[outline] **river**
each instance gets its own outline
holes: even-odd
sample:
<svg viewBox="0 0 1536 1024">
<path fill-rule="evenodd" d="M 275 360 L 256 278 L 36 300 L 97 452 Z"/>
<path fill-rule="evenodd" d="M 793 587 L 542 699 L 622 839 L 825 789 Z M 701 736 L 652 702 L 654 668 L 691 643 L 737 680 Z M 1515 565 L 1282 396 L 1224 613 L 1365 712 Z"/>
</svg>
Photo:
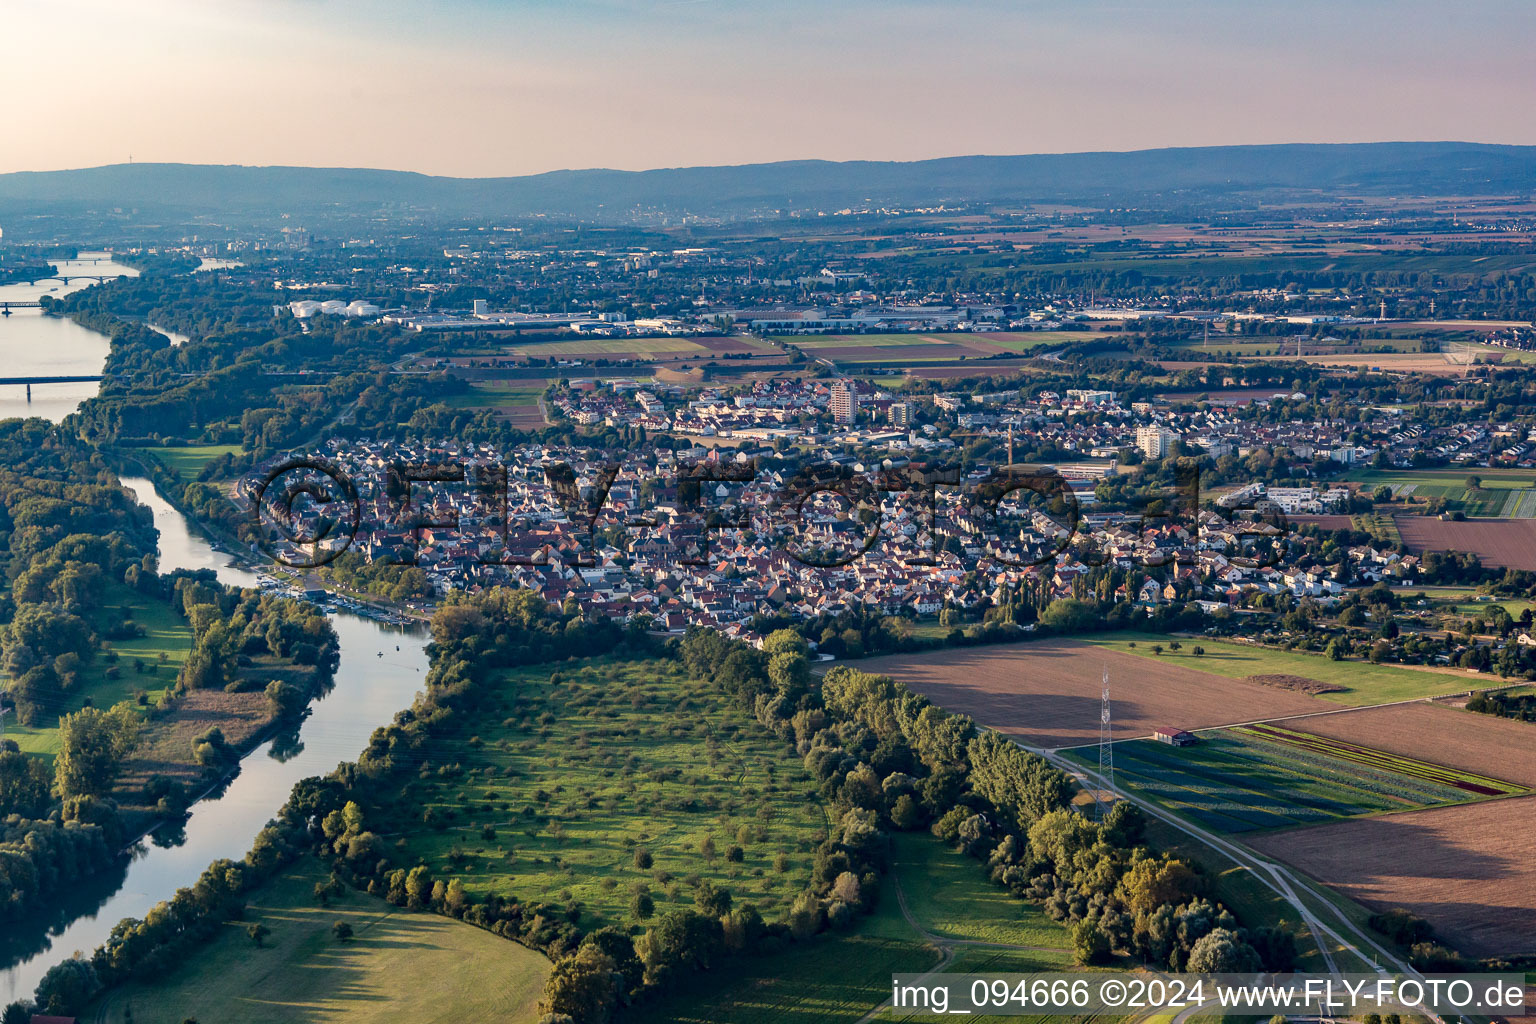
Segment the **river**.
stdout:
<svg viewBox="0 0 1536 1024">
<path fill-rule="evenodd" d="M 0 317 L 0 376 L 79 376 L 101 374 L 108 354 L 109 339 L 64 318 L 43 316 L 40 309 L 23 308 Z M 0 418 L 39 416 L 57 422 L 98 391 L 96 382 L 33 385 L 30 402 L 24 386 L 0 384 Z M 58 279 L 0 286 L 0 301 L 36 301 L 46 295 L 59 297 L 92 285 L 92 281 L 76 280 L 66 285 Z M 71 261 L 53 261 L 53 265 L 66 276 L 72 272 L 95 275 L 137 276 L 137 270 L 111 261 L 110 254 L 88 252 Z"/>
<path fill-rule="evenodd" d="M 427 662 L 424 631 L 407 631 L 341 612 L 330 615 L 342 649 L 333 689 L 315 702 L 300 730 L 298 747 L 270 739 L 251 752 L 222 793 L 194 804 L 184 828 L 163 827 L 151 842 L 138 844 L 126 869 L 72 894 L 50 912 L 51 920 L 23 921 L 7 928 L 0 942 L 0 1007 L 18 998 L 30 998 L 39 979 L 51 966 L 78 950 L 89 952 L 106 939 L 114 925 L 124 917 L 142 917 L 149 908 L 195 881 L 209 862 L 222 857 L 238 859 L 247 852 L 256 834 L 284 803 L 294 783 L 305 777 L 323 774 L 361 753 L 375 727 L 388 723 L 396 711 L 409 706 L 424 683 Z M 160 569 L 214 569 L 221 581 L 236 586 L 255 586 L 258 577 L 238 567 L 191 530 L 182 515 L 157 494 L 148 478 L 128 478 L 123 481 L 153 513 L 160 535 Z"/>
</svg>

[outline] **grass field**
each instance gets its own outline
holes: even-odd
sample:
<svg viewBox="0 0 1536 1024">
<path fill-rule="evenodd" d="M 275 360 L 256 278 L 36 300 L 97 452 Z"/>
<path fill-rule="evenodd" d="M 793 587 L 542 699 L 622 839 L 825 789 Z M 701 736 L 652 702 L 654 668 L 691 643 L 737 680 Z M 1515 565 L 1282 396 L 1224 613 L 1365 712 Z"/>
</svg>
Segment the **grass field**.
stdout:
<svg viewBox="0 0 1536 1024">
<path fill-rule="evenodd" d="M 107 671 L 111 667 L 103 651 L 80 670 L 77 685 L 64 695 L 63 702 L 36 727 L 21 726 L 12 716 L 6 723 L 5 738 L 15 740 L 23 751 L 47 756 L 51 760 L 58 747 L 58 717 L 81 709 L 85 698 L 90 698 L 94 706 L 105 709 L 121 701 L 131 700 L 140 687 L 148 692 L 152 703 L 159 703 L 166 688 L 172 685 L 192 643 L 190 625 L 176 614 L 168 604 L 128 590 L 120 584 L 111 583 L 105 592 L 104 609 L 95 616 L 98 631 L 109 616 L 115 621 L 120 617 L 119 609 L 128 608 L 133 621 L 145 629 L 144 637 L 111 642 L 110 649 L 117 652 L 120 679 L 107 679 Z M 143 675 L 134 671 L 135 660 L 143 661 L 148 671 Z"/>
<path fill-rule="evenodd" d="M 1046 918 L 1036 906 L 1012 899 L 988 881 L 982 863 L 950 850 L 924 832 L 894 836 L 892 869 L 885 877 L 876 911 L 847 934 L 830 934 L 776 956 L 742 960 L 700 978 L 687 993 L 624 1019 L 635 1024 L 816 1024 L 857 1021 L 890 996 L 890 974 L 922 972 L 937 963 L 940 953 L 904 917 L 897 894 L 898 884 L 921 931 L 959 942 L 947 973 L 1060 971 L 1070 969 L 1067 928 Z M 928 1021 L 929 1015 L 880 1015 L 882 1020 Z M 1037 950 L 962 944 L 975 942 L 1049 947 Z"/>
<path fill-rule="evenodd" d="M 1421 593 L 1434 602 L 1439 609 L 1471 617 L 1489 615 L 1493 609 L 1502 607 L 1512 618 L 1519 618 L 1525 610 L 1530 609 L 1536 612 L 1536 601 L 1514 598 L 1505 598 L 1481 594 L 1475 586 L 1427 586 L 1412 590 L 1412 597 L 1416 598 Z"/>
<path fill-rule="evenodd" d="M 1335 662 L 1320 654 L 1280 650 L 1201 638 L 1184 640 L 1181 651 L 1166 650 L 1169 641 L 1166 636 L 1122 633 L 1083 638 L 1085 643 L 1177 664 L 1193 669 L 1237 679 L 1253 675 L 1282 674 L 1300 676 L 1344 687 L 1342 691 L 1318 695 L 1320 699 L 1353 706 L 1437 695 L 1465 689 L 1463 682 L 1446 674 L 1351 660 Z M 1206 651 L 1204 656 L 1195 656 L 1191 650 L 1198 645 Z M 1159 643 L 1166 649 L 1158 656 L 1151 647 Z"/>
<path fill-rule="evenodd" d="M 183 480 L 195 480 L 207 463 L 225 454 L 239 455 L 242 451 L 241 445 L 201 445 L 178 447 L 152 447 L 128 449 L 130 451 L 142 453 L 160 463 Z"/>
<path fill-rule="evenodd" d="M 1065 926 L 1049 918 L 1039 906 L 1013 898 L 1005 889 L 990 882 L 980 861 L 948 848 L 927 833 L 898 833 L 893 839 L 894 870 L 911 913 L 929 933 L 947 939 L 1050 948 L 1061 951 L 1064 968 L 1070 959 L 1070 938 Z"/>
<path fill-rule="evenodd" d="M 658 916 L 674 904 L 691 906 L 694 886 L 706 878 L 775 918 L 804 887 L 825 815 L 799 757 L 707 684 L 690 680 L 676 664 L 659 660 L 613 661 L 595 659 L 560 667 L 555 683 L 548 668 L 508 672 L 499 703 L 480 716 L 459 718 L 434 738 L 432 764 L 403 790 L 391 814 L 411 823 L 399 836 L 405 858 L 419 858 L 439 877 L 458 876 L 476 896 L 493 891 L 566 905 L 581 902 L 584 925 L 633 922 L 629 907 L 637 885 L 652 892 Z M 652 855 L 650 868 L 636 867 L 637 848 Z M 421 822 L 427 808 L 438 819 L 431 827 Z M 739 862 L 729 858 L 733 846 L 742 847 Z"/>
<path fill-rule="evenodd" d="M 918 973 L 935 966 L 940 956 L 935 948 L 923 942 L 903 920 L 893 895 L 852 932 L 826 936 L 776 955 L 743 959 L 690 980 L 685 990 L 665 1000 L 625 1014 L 625 1024 L 853 1024 L 889 997 L 892 973 Z"/>
<path fill-rule="evenodd" d="M 1177 748 L 1146 739 L 1117 744 L 1114 749 L 1116 777 L 1201 825 L 1225 833 L 1287 828 L 1341 818 L 1416 809 L 1520 791 L 1487 779 L 1353 745 L 1322 740 L 1268 727 L 1202 733 L 1196 746 Z M 1086 764 L 1097 764 L 1097 748 L 1080 748 L 1067 754 Z"/>
<path fill-rule="evenodd" d="M 1401 542 L 1401 537 L 1393 517 L 1389 515 L 1379 514 L 1361 514 L 1351 516 L 1351 526 L 1355 530 L 1369 534 L 1374 539 L 1384 543 L 1397 544 Z"/>
<path fill-rule="evenodd" d="M 115 990 L 80 1018 L 103 1024 L 133 1022 L 239 1021 L 243 1024 L 391 1024 L 398 1021 L 449 1024 L 465 1021 L 532 1021 L 549 965 L 544 957 L 520 945 L 451 918 L 399 909 L 383 900 L 349 889 L 323 909 L 314 901 L 313 886 L 328 875 L 308 857 L 252 895 L 245 920 L 225 924 L 222 934 L 184 959 L 176 969 L 154 983 L 135 982 Z M 245 928 L 259 922 L 271 930 L 260 949 L 250 940 Z M 332 935 L 332 925 L 342 920 L 351 925 L 355 938 L 342 944 Z"/>
<path fill-rule="evenodd" d="M 1251 357 L 1290 354 L 1294 355 L 1296 348 L 1295 336 L 1232 336 L 1214 333 L 1208 343 L 1202 338 L 1195 338 L 1173 343 L 1170 347 L 1188 351 L 1199 351 L 1226 357 Z M 1405 353 L 1417 354 L 1424 352 L 1424 341 L 1417 339 L 1368 339 L 1355 344 L 1326 345 L 1315 339 L 1308 338 L 1302 341 L 1303 359 L 1325 360 L 1332 349 L 1337 348 L 1340 354 L 1358 354 L 1364 357 L 1372 354 Z"/>
<path fill-rule="evenodd" d="M 517 426 L 527 428 L 537 428 L 546 425 L 538 403 L 546 387 L 547 381 L 527 381 L 472 382 L 468 394 L 452 396 L 446 404 L 453 408 L 478 410 L 491 409 L 505 416 Z"/>
</svg>

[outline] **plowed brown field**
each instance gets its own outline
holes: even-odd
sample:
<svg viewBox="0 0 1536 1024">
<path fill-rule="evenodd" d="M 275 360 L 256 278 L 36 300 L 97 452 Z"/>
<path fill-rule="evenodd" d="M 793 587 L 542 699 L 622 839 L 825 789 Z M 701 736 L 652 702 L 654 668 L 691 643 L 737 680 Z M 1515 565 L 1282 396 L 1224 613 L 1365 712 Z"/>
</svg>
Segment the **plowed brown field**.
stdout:
<svg viewBox="0 0 1536 1024">
<path fill-rule="evenodd" d="M 1536 569 L 1536 519 L 1480 519 L 1461 522 L 1445 521 L 1429 517 L 1399 516 L 1394 521 L 1406 547 L 1413 552 L 1436 551 L 1455 551 L 1476 554 L 1484 567 L 1499 568 Z"/>
<path fill-rule="evenodd" d="M 1530 856 L 1530 837 L 1536 830 L 1536 797 L 1524 797 L 1370 818 L 1259 836 L 1246 840 L 1253 848 L 1291 864 L 1375 910 L 1402 907 L 1428 920 L 1443 939 L 1464 953 L 1477 957 L 1536 953 L 1536 860 Z"/>
<path fill-rule="evenodd" d="M 956 649 L 923 654 L 881 657 L 851 663 L 855 669 L 892 676 L 946 709 L 971 715 L 977 722 L 1032 745 L 1055 748 L 1098 742 L 1102 676 L 1109 669 L 1115 738 L 1124 739 L 1150 735 L 1158 727 L 1198 729 L 1276 717 L 1337 709 L 1337 705 L 1301 694 L 1232 679 L 1069 640 Z"/>
<path fill-rule="evenodd" d="M 1427 703 L 1413 703 L 1347 712 L 1288 723 L 1288 727 L 1316 735 L 1359 743 L 1396 754 L 1536 787 L 1536 723 L 1524 723 Z"/>
</svg>

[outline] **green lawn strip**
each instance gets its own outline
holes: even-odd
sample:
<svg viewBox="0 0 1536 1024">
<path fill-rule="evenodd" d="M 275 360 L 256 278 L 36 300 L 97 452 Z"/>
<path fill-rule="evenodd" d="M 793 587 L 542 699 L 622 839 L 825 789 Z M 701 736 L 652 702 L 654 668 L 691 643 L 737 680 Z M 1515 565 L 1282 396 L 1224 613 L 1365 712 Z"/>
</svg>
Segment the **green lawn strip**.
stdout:
<svg viewBox="0 0 1536 1024">
<path fill-rule="evenodd" d="M 159 462 L 171 472 L 183 480 L 195 480 L 208 463 L 225 454 L 239 455 L 243 450 L 240 445 L 194 445 L 188 446 L 131 448 L 126 450 L 143 453 Z"/>
<path fill-rule="evenodd" d="M 435 736 L 429 762 L 403 788 L 395 807 L 379 810 L 380 830 L 438 877 L 460 877 L 471 894 L 506 893 L 523 900 L 583 905 L 582 926 L 635 923 L 629 908 L 636 885 L 649 888 L 659 915 L 676 906 L 691 906 L 694 883 L 707 879 L 775 920 L 804 887 L 825 817 L 800 758 L 716 691 L 667 661 L 591 659 L 559 666 L 556 684 L 548 667 L 506 672 L 505 684 L 484 713 L 455 719 Z M 652 855 L 650 868 L 637 868 L 635 853 L 640 846 Z M 730 846 L 744 847 L 740 864 L 726 859 Z M 707 858 L 699 847 L 708 836 L 716 852 Z"/>
<path fill-rule="evenodd" d="M 950 849 L 927 833 L 898 833 L 893 840 L 893 863 L 911 913 L 928 932 L 946 938 L 1054 948 L 1066 952 L 1072 945 L 1066 927 L 1050 919 L 1038 905 L 1012 897 L 1007 890 L 991 882 L 981 861 Z"/>
<path fill-rule="evenodd" d="M 913 916 L 928 932 L 956 939 L 1052 947 L 1045 950 L 1008 950 L 985 946 L 959 946 L 945 973 L 1034 972 L 1072 969 L 1066 927 L 1048 919 L 1035 905 L 1016 900 L 989 882 L 981 862 L 951 850 L 924 832 L 894 835 L 892 869 L 884 877 L 876 910 L 848 933 L 830 933 L 779 954 L 739 959 L 697 978 L 681 993 L 625 1015 L 631 1024 L 758 1024 L 856 1021 L 891 996 L 891 974 L 924 972 L 938 963 L 938 951 L 910 927 L 901 911 L 894 884 L 898 878 Z"/>
<path fill-rule="evenodd" d="M 307 857 L 252 894 L 244 920 L 226 923 L 218 937 L 187 954 L 174 968 L 152 982 L 133 982 L 113 990 L 80 1017 L 101 1024 L 122 1024 L 131 1012 L 133 1021 L 239 1021 L 243 1024 L 296 1024 L 322 1020 L 336 1024 L 387 1024 L 398 1021 L 450 1024 L 466 1020 L 531 1021 L 550 965 L 543 956 L 504 938 L 444 916 L 404 910 L 350 888 L 322 909 L 313 896 L 314 885 L 328 876 L 320 864 Z M 246 931 L 253 924 L 263 924 L 271 931 L 259 949 Z M 355 938 L 343 944 L 331 932 L 337 921 L 351 925 Z"/>
<path fill-rule="evenodd" d="M 1183 667 L 1236 679 L 1263 674 L 1291 674 L 1345 687 L 1344 691 L 1321 694 L 1318 699 L 1351 706 L 1413 699 L 1464 690 L 1467 682 L 1455 676 L 1395 666 L 1379 665 L 1357 660 L 1333 661 L 1321 654 L 1279 650 L 1202 638 L 1183 638 L 1181 651 L 1167 650 L 1170 638 L 1164 635 L 1121 632 L 1079 638 L 1082 642 L 1144 657 L 1174 661 Z M 1152 644 L 1161 644 L 1165 649 L 1161 656 L 1151 650 Z M 1198 657 L 1191 652 L 1198 645 L 1207 653 Z"/>
<path fill-rule="evenodd" d="M 443 403 L 452 408 L 471 409 L 526 406 L 535 408 L 547 385 L 542 381 L 533 381 L 526 385 L 507 383 L 471 383 L 469 393 L 450 396 Z"/>
</svg>

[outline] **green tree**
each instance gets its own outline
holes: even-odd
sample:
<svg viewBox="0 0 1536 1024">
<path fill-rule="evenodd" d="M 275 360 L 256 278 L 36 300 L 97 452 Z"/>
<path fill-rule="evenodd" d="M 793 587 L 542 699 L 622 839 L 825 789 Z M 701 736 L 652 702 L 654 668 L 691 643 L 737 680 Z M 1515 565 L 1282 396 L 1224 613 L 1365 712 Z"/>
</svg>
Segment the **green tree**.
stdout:
<svg viewBox="0 0 1536 1024">
<path fill-rule="evenodd" d="M 617 1000 L 620 975 L 612 958 L 595 945 L 583 945 L 576 953 L 557 960 L 546 984 L 539 1008 L 542 1013 L 566 1014 L 583 1024 L 605 1024 L 610 1020 Z"/>
<path fill-rule="evenodd" d="M 1071 928 L 1071 936 L 1075 961 L 1080 965 L 1087 966 L 1099 964 L 1108 958 L 1111 944 L 1096 920 L 1088 918 L 1077 922 Z"/>
<path fill-rule="evenodd" d="M 7 746 L 0 748 L 0 820 L 13 813 L 28 818 L 35 818 L 44 813 L 49 801 L 50 777 L 44 760 Z"/>
<path fill-rule="evenodd" d="M 122 702 L 106 712 L 92 707 L 61 717 L 59 732 L 59 750 L 55 758 L 55 783 L 61 797 L 104 795 L 111 787 L 121 766 L 121 761 L 137 744 L 140 719 L 130 703 Z"/>
<path fill-rule="evenodd" d="M 1260 969 L 1259 957 L 1253 947 L 1231 930 L 1224 928 L 1215 928 L 1195 942 L 1191 948 L 1186 968 L 1191 973 L 1254 973 Z"/>
</svg>

